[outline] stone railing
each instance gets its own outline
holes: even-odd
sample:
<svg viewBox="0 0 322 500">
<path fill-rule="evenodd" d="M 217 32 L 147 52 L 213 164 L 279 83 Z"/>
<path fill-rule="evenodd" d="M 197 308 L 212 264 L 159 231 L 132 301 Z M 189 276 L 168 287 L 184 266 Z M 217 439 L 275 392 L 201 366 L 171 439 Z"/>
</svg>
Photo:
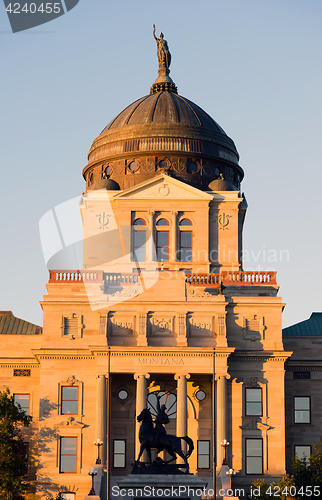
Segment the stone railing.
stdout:
<svg viewBox="0 0 322 500">
<path fill-rule="evenodd" d="M 106 285 L 127 286 L 140 282 L 140 278 L 139 274 L 133 273 L 104 273 L 103 271 L 81 270 L 49 270 L 49 283 L 67 284 L 76 283 L 105 283 Z"/>
<path fill-rule="evenodd" d="M 185 280 L 187 284 L 194 286 L 207 287 L 217 287 L 221 283 L 226 286 L 229 285 L 276 285 L 276 272 L 272 271 L 238 271 L 236 272 L 225 272 L 221 274 L 212 273 L 196 274 L 186 274 Z M 65 284 L 78 283 L 103 283 L 108 286 L 130 286 L 140 282 L 140 274 L 136 273 L 106 273 L 102 271 L 82 270 L 49 270 L 49 283 Z"/>
<path fill-rule="evenodd" d="M 276 272 L 270 271 L 239 271 L 235 272 L 225 272 L 221 274 L 212 273 L 198 274 L 186 274 L 186 283 L 194 286 L 211 287 L 216 287 L 221 283 L 226 286 L 229 285 L 276 285 Z"/>
</svg>

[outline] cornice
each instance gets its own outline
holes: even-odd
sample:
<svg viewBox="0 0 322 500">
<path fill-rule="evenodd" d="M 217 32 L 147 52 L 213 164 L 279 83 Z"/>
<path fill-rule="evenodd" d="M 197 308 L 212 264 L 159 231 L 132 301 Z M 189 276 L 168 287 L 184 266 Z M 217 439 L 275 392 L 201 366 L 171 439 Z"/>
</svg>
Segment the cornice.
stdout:
<svg viewBox="0 0 322 500">
<path fill-rule="evenodd" d="M 259 362 L 268 361 L 281 361 L 285 362 L 294 352 L 288 351 L 253 351 L 255 352 L 247 351 L 241 352 L 235 351 L 233 355 L 231 356 L 230 360 L 231 362 L 250 361 L 261 361 Z"/>
</svg>

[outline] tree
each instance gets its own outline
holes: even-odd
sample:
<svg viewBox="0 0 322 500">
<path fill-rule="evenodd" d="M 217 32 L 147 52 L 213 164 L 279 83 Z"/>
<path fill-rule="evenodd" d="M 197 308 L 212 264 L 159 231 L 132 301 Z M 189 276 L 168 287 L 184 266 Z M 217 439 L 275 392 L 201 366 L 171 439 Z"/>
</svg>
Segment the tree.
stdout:
<svg viewBox="0 0 322 500">
<path fill-rule="evenodd" d="M 0 492 L 8 500 L 13 500 L 24 488 L 23 478 L 27 471 L 27 466 L 25 458 L 22 434 L 21 430 L 23 426 L 28 427 L 33 419 L 24 412 L 20 406 L 15 405 L 13 396 L 8 388 L 4 391 L 0 392 Z"/>
<path fill-rule="evenodd" d="M 317 500 L 322 499 L 322 437 L 319 445 L 313 445 L 314 452 L 307 458 L 303 458 L 295 457 L 293 464 L 294 475 L 290 475 L 286 474 L 281 476 L 281 479 L 276 483 L 266 484 L 264 479 L 253 481 L 252 488 L 254 492 L 259 493 L 251 497 L 255 500 L 271 500 L 276 497 L 282 500 L 302 500 L 311 497 Z"/>
</svg>

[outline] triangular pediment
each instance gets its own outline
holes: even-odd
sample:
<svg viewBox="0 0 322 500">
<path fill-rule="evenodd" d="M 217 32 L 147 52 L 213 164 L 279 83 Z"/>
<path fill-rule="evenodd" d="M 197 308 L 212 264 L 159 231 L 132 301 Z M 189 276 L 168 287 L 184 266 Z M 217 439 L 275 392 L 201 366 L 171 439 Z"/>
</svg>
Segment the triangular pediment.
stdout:
<svg viewBox="0 0 322 500">
<path fill-rule="evenodd" d="M 213 199 L 213 196 L 187 184 L 171 177 L 165 174 L 160 174 L 160 175 L 125 190 L 114 196 L 114 199 L 123 199 L 144 200 L 151 199 L 180 200 L 202 200 L 209 201 Z"/>
</svg>

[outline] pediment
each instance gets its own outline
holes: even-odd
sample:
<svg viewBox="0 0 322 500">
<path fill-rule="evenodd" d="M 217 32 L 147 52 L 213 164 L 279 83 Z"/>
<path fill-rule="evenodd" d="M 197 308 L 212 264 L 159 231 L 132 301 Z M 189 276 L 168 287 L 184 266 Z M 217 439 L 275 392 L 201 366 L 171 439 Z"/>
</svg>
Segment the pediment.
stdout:
<svg viewBox="0 0 322 500">
<path fill-rule="evenodd" d="M 165 174 L 161 174 L 142 183 L 132 187 L 114 196 L 114 199 L 153 200 L 157 199 L 174 200 L 179 200 L 212 201 L 213 196 L 187 184 L 171 177 Z"/>
</svg>

